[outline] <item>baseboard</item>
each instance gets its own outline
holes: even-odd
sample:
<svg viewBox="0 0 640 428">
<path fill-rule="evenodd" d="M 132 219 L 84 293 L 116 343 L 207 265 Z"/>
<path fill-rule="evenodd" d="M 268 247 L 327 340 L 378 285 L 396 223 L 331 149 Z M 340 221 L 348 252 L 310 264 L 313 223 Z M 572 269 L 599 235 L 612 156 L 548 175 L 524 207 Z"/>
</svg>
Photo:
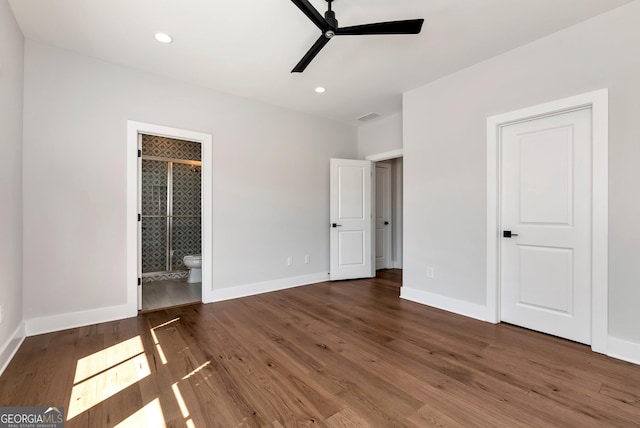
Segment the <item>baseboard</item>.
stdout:
<svg viewBox="0 0 640 428">
<path fill-rule="evenodd" d="M 483 321 L 487 321 L 486 316 L 487 310 L 486 306 L 472 303 L 416 289 L 403 286 L 401 290 L 400 298 L 408 300 L 451 312 Z"/>
<path fill-rule="evenodd" d="M 132 313 L 130 305 L 120 305 L 111 307 L 101 308 L 29 319 L 25 320 L 25 334 L 30 336 L 105 322 L 118 320 L 136 316 L 138 312 Z M 208 303 L 232 299 L 315 283 L 327 281 L 329 276 L 325 272 L 250 284 L 235 287 L 213 290 L 204 303 Z"/>
<path fill-rule="evenodd" d="M 213 290 L 210 296 L 210 300 L 204 303 L 216 302 L 244 297 L 296 287 L 328 281 L 328 274 L 324 272 L 299 276 L 261 282 L 226 288 Z"/>
<path fill-rule="evenodd" d="M 607 355 L 614 358 L 640 365 L 640 344 L 609 336 L 608 343 Z"/>
<path fill-rule="evenodd" d="M 39 318 L 33 318 L 25 320 L 25 331 L 27 336 L 31 336 L 41 334 L 73 328 L 128 318 L 137 315 L 137 312 L 132 314 L 130 305 L 112 306 L 111 307 L 99 308 L 83 311 L 53 315 Z"/>
<path fill-rule="evenodd" d="M 25 338 L 25 324 L 23 320 L 18 326 L 12 335 L 3 346 L 0 350 L 0 376 L 2 374 L 14 356 L 17 351 L 20 347 Z"/>
</svg>

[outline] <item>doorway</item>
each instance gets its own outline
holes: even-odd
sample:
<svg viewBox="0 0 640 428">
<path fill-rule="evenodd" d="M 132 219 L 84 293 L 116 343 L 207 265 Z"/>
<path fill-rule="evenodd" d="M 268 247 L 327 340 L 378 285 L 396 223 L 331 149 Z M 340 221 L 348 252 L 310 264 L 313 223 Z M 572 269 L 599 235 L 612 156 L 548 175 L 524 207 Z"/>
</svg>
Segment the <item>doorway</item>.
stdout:
<svg viewBox="0 0 640 428">
<path fill-rule="evenodd" d="M 375 189 L 374 216 L 376 220 L 376 228 L 374 238 L 376 261 L 376 277 L 391 281 L 402 286 L 403 248 L 403 149 L 366 156 L 367 160 L 372 161 L 377 172 L 380 166 L 387 168 L 391 174 L 387 174 L 381 170 L 382 174 L 377 174 L 374 181 Z M 382 244 L 379 237 L 381 233 L 380 226 L 385 226 L 389 229 L 381 231 L 387 235 L 382 238 Z M 385 252 L 391 256 L 382 264 L 377 261 L 384 258 Z M 388 195 L 389 202 L 384 201 Z M 386 221 L 389 225 L 383 225 Z"/>
<path fill-rule="evenodd" d="M 402 269 L 402 154 L 401 150 L 367 157 L 367 160 L 339 159 L 331 159 L 330 166 L 330 279 L 334 280 L 375 277 L 377 269 Z M 376 187 L 384 196 L 376 197 Z M 387 161 L 376 168 L 379 161 Z M 380 168 L 380 173 L 374 171 Z M 384 264 L 379 260 L 383 258 Z"/>
<path fill-rule="evenodd" d="M 503 321 L 588 344 L 597 352 L 606 352 L 607 337 L 607 90 L 602 90 L 489 118 L 487 126 L 487 296 L 488 320 L 495 322 Z"/>
<path fill-rule="evenodd" d="M 402 156 L 390 159 L 375 162 L 375 202 L 374 207 L 375 229 L 375 250 L 376 270 L 387 269 L 402 269 L 402 190 L 403 160 Z"/>
<path fill-rule="evenodd" d="M 502 321 L 587 344 L 590 344 L 591 312 L 591 227 L 590 199 L 591 195 L 591 107 L 579 110 L 564 112 L 502 127 L 500 133 L 501 194 L 500 207 L 502 238 L 500 242 L 500 311 Z"/>
<path fill-rule="evenodd" d="M 135 316 L 142 307 L 142 265 L 140 255 L 142 244 L 142 218 L 141 201 L 139 196 L 142 192 L 140 185 L 139 174 L 141 150 L 140 143 L 140 134 L 162 137 L 199 143 L 201 148 L 201 194 L 200 198 L 201 210 L 201 251 L 202 275 L 200 291 L 202 303 L 208 303 L 213 301 L 212 270 L 212 229 L 213 225 L 212 204 L 213 200 L 212 189 L 213 178 L 212 163 L 213 142 L 210 134 L 146 123 L 133 121 L 127 121 L 127 262 L 127 280 L 130 285 L 127 289 L 127 304 L 129 316 Z"/>
<path fill-rule="evenodd" d="M 139 194 L 141 241 L 139 256 L 142 279 L 142 311 L 147 311 L 199 302 L 202 300 L 201 268 L 186 266 L 184 260 L 201 258 L 202 239 L 201 172 L 201 143 L 147 134 L 139 134 L 140 145 L 139 170 Z"/>
</svg>

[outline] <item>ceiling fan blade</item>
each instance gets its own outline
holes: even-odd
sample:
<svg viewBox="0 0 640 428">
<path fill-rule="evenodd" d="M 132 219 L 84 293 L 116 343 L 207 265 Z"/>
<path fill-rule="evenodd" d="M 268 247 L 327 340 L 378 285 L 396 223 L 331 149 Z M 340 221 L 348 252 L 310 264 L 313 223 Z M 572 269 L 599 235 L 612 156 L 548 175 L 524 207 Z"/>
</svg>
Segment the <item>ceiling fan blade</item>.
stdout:
<svg viewBox="0 0 640 428">
<path fill-rule="evenodd" d="M 412 20 L 394 21 L 359 25 L 340 28 L 335 30 L 335 35 L 379 35 L 402 34 L 416 34 L 420 33 L 424 20 L 425 19 L 416 19 Z"/>
<path fill-rule="evenodd" d="M 300 73 L 304 71 L 309 64 L 326 44 L 331 40 L 322 34 L 294 68 L 291 72 Z"/>
<path fill-rule="evenodd" d="M 319 12 L 306 0 L 292 0 L 293 3 L 314 23 L 320 30 L 324 31 L 331 28 L 331 27 Z"/>
</svg>

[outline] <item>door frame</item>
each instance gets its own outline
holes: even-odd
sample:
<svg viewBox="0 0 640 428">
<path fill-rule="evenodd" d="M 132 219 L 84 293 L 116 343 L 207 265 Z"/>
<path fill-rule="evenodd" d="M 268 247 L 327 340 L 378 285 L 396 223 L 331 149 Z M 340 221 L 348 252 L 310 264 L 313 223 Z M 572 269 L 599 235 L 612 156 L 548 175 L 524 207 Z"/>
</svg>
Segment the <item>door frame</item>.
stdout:
<svg viewBox="0 0 640 428">
<path fill-rule="evenodd" d="M 202 186 L 201 190 L 202 218 L 202 302 L 207 303 L 213 301 L 212 267 L 212 226 L 213 222 L 212 209 L 213 202 L 212 191 L 212 135 L 204 133 L 152 124 L 127 120 L 127 167 L 126 171 L 127 183 L 127 263 L 126 282 L 131 285 L 127 287 L 127 306 L 131 316 L 136 316 L 138 311 L 139 245 L 139 227 L 138 216 L 139 212 L 138 157 L 139 134 L 153 135 L 196 142 L 201 144 L 202 154 Z"/>
<path fill-rule="evenodd" d="M 500 185 L 501 157 L 500 148 L 501 128 L 512 124 L 567 112 L 578 109 L 590 108 L 592 112 L 592 240 L 591 244 L 592 264 L 591 313 L 591 347 L 594 352 L 607 354 L 608 330 L 608 88 L 595 91 L 494 116 L 487 118 L 487 237 L 486 320 L 493 323 L 500 323 L 500 226 L 501 222 L 500 213 L 501 190 Z"/>
<path fill-rule="evenodd" d="M 392 236 L 392 254 L 395 252 L 403 255 L 404 238 L 400 229 L 402 228 L 404 211 L 403 200 L 403 196 L 398 200 L 397 193 L 392 202 L 392 213 L 399 205 L 400 209 L 400 215 L 394 217 Z M 365 160 L 373 161 L 374 167 L 377 162 L 388 160 L 400 158 L 404 158 L 404 148 L 365 156 Z M 392 256 L 392 268 L 397 269 L 402 269 L 402 263 L 397 260 Z M 373 236 L 372 243 L 372 251 L 375 255 L 375 223 L 372 232 Z M 372 202 L 375 207 L 375 179 L 373 182 L 373 198 Z M 399 178 L 395 175 L 392 178 L 392 186 L 397 190 L 397 181 L 394 186 L 394 181 Z M 400 238 L 400 245 L 397 244 L 398 235 Z M 401 172 L 404 174 L 404 167 Z M 400 260 L 403 260 L 401 255 Z M 396 192 L 392 191 L 392 194 Z"/>
<path fill-rule="evenodd" d="M 393 240 L 394 234 L 392 229 L 395 225 L 393 211 L 392 190 L 393 178 L 392 173 L 395 171 L 391 164 L 383 161 L 372 162 L 373 174 L 373 179 L 372 183 L 373 191 L 372 205 L 373 221 L 373 234 L 376 235 L 377 229 L 377 198 L 378 194 L 377 181 L 377 168 L 381 165 L 385 165 L 383 168 L 387 169 L 388 176 L 383 184 L 384 188 L 381 190 L 384 194 L 388 208 L 388 219 L 386 220 L 389 224 L 384 232 L 387 234 L 386 238 L 386 247 L 384 250 L 387 255 L 387 262 L 384 268 L 377 268 L 377 236 L 373 236 L 373 242 L 374 270 L 393 268 L 394 264 L 393 255 Z M 382 210 L 385 211 L 385 206 Z"/>
</svg>

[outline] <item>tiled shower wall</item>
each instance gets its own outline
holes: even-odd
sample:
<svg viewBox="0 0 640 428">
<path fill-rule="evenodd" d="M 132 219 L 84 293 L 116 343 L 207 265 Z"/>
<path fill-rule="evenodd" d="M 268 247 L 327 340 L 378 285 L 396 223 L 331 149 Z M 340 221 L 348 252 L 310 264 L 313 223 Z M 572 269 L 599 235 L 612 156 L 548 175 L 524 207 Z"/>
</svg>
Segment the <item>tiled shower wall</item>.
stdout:
<svg viewBox="0 0 640 428">
<path fill-rule="evenodd" d="M 168 162 L 162 161 L 142 159 L 142 273 L 166 271 L 167 213 L 167 182 Z M 172 270 L 184 270 L 183 256 L 193 254 L 201 254 L 201 167 L 187 164 L 173 163 L 173 256 L 171 260 Z M 201 145 L 197 143 L 155 136 L 142 135 L 142 155 L 172 159 L 201 160 Z"/>
</svg>

